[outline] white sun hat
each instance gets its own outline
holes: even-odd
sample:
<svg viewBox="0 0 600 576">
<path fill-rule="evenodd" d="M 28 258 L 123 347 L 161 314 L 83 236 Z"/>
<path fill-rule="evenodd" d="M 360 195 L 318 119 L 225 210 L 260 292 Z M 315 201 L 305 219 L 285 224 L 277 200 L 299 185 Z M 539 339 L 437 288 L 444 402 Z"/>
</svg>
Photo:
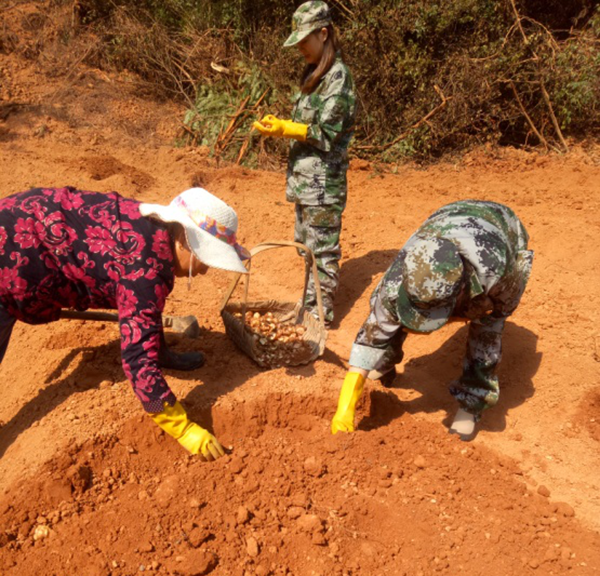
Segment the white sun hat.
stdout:
<svg viewBox="0 0 600 576">
<path fill-rule="evenodd" d="M 182 225 L 185 231 L 188 244 L 194 255 L 202 262 L 210 267 L 241 273 L 248 272 L 242 261 L 250 258 L 250 252 L 237 243 L 236 236 L 238 225 L 238 218 L 235 210 L 223 201 L 202 188 L 192 188 L 183 192 L 174 198 L 168 206 L 157 204 L 142 203 L 139 208 L 142 216 L 155 217 L 164 222 L 176 222 Z"/>
</svg>

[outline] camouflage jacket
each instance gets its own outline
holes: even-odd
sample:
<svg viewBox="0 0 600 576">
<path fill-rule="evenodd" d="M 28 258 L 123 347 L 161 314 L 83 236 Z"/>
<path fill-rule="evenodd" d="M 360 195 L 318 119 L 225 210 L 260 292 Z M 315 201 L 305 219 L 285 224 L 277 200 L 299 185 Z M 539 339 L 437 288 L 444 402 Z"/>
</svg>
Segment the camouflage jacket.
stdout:
<svg viewBox="0 0 600 576">
<path fill-rule="evenodd" d="M 428 218 L 404 246 L 375 289 L 370 299 L 371 309 L 369 316 L 359 331 L 351 352 L 350 365 L 368 370 L 387 371 L 402 357 L 402 351 L 397 349 L 403 338 L 398 337 L 403 330 L 396 306 L 398 289 L 402 281 L 402 272 L 406 251 L 417 238 L 441 237 L 455 244 L 463 260 L 468 280 L 464 280 L 462 295 L 457 301 L 452 317 L 470 320 L 469 341 L 461 380 L 491 384 L 495 377 L 495 368 L 500 359 L 502 332 L 505 320 L 516 308 L 524 291 L 531 269 L 533 252 L 527 249 L 528 235 L 520 220 L 508 207 L 492 202 L 465 200 L 444 206 Z"/>
<path fill-rule="evenodd" d="M 288 201 L 309 206 L 320 206 L 336 204 L 345 206 L 347 193 L 346 174 L 348 166 L 347 150 L 354 128 L 356 102 L 354 82 L 349 70 L 338 55 L 331 67 L 311 94 L 296 94 L 292 116 L 293 121 L 308 125 L 307 138 L 305 142 L 291 141 L 287 173 L 286 197 Z"/>
</svg>

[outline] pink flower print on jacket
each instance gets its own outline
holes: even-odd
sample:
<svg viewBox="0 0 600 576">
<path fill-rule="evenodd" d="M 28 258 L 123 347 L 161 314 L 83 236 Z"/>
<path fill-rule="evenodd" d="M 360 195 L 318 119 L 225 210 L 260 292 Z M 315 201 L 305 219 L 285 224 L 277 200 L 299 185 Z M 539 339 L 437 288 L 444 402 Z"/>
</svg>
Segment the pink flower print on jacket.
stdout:
<svg viewBox="0 0 600 576">
<path fill-rule="evenodd" d="M 134 220 L 142 218 L 139 208 L 139 202 L 133 200 L 127 199 L 122 199 L 120 203 L 120 210 L 121 214 L 127 216 L 130 220 Z"/>
<path fill-rule="evenodd" d="M 28 287 L 26 280 L 19 276 L 19 268 L 26 266 L 29 262 L 29 258 L 21 256 L 19 253 L 14 253 L 9 257 L 15 264 L 9 267 L 4 267 L 0 268 L 0 303 L 2 295 L 11 295 L 13 299 L 19 301 L 24 299 L 26 295 Z M 3 258 L 2 262 L 6 261 Z"/>
<path fill-rule="evenodd" d="M 48 208 L 47 207 L 46 196 L 37 189 L 35 194 L 32 194 L 22 200 L 19 206 L 20 210 L 26 214 L 32 215 L 37 220 L 42 220 Z"/>
<path fill-rule="evenodd" d="M 103 255 L 110 254 L 117 262 L 125 264 L 131 264 L 138 260 L 146 244 L 142 236 L 131 228 L 131 224 L 125 222 L 121 222 L 114 225 L 109 229 L 98 226 L 86 229 L 87 238 L 86 242 L 89 246 L 91 251 L 95 253 L 99 253 Z"/>
<path fill-rule="evenodd" d="M 42 222 L 37 221 L 33 218 L 18 218 L 14 227 L 15 234 L 14 237 L 15 242 L 23 249 L 32 248 L 30 247 L 38 248 L 42 242 L 41 238 L 44 234 L 44 227 Z"/>
<path fill-rule="evenodd" d="M 18 276 L 18 270 L 15 268 L 0 268 L 0 295 L 11 294 L 15 300 L 21 300 L 25 297 L 25 293 L 27 288 L 27 282 Z"/>
<path fill-rule="evenodd" d="M 156 306 L 162 311 L 166 302 L 166 299 L 170 292 L 165 285 L 155 284 L 154 288 L 156 299 Z"/>
<path fill-rule="evenodd" d="M 5 254 L 5 250 L 4 249 L 7 239 L 7 235 L 6 230 L 2 227 L 0 227 L 0 255 L 4 255 Z"/>
<path fill-rule="evenodd" d="M 115 235 L 119 241 L 114 250 L 113 256 L 120 262 L 127 264 L 132 264 L 139 260 L 146 243 L 142 235 L 133 230 L 131 224 L 122 222 L 119 230 L 113 229 Z"/>
<path fill-rule="evenodd" d="M 173 259 L 169 237 L 163 224 L 141 216 L 138 201 L 123 198 L 115 192 L 107 194 L 83 191 L 69 187 L 57 189 L 34 189 L 0 200 L 0 304 L 19 320 L 35 324 L 59 319 L 61 309 L 115 309 L 119 312 L 121 335 L 121 351 L 123 367 L 145 409 L 150 412 L 162 411 L 164 400 L 173 405 L 176 399 L 163 377 L 158 361 L 162 327 L 161 317 L 167 295 L 171 292 L 174 280 Z"/>
<path fill-rule="evenodd" d="M 121 264 L 117 262 L 112 261 L 105 264 L 105 269 L 109 278 L 115 282 L 118 282 L 120 278 L 124 277 L 125 273 L 125 267 Z"/>
<path fill-rule="evenodd" d="M 103 228 L 111 228 L 116 220 L 113 204 L 110 201 L 91 205 L 84 205 L 79 212 L 88 216 L 90 220 L 101 225 Z"/>
<path fill-rule="evenodd" d="M 116 245 L 116 239 L 111 234 L 111 230 L 98 226 L 94 227 L 88 227 L 85 231 L 87 238 L 84 242 L 89 245 L 89 250 L 93 253 L 98 253 L 101 255 L 111 254 Z"/>
<path fill-rule="evenodd" d="M 95 303 L 97 308 L 118 309 L 116 292 L 120 284 L 120 280 L 119 283 L 111 282 L 105 282 L 97 284 L 95 287 L 90 289 L 91 301 Z"/>
<path fill-rule="evenodd" d="M 96 287 L 96 280 L 93 276 L 89 275 L 86 269 L 92 269 L 95 267 L 95 263 L 91 260 L 85 252 L 80 252 L 76 255 L 81 263 L 79 266 L 72 264 L 67 264 L 62 267 L 62 270 L 66 278 L 82 283 L 91 288 Z"/>
<path fill-rule="evenodd" d="M 59 255 L 67 254 L 71 249 L 73 243 L 77 237 L 76 231 L 65 223 L 64 216 L 59 212 L 55 212 L 44 218 L 43 223 L 45 231 L 45 235 L 42 239 L 45 244 L 49 247 L 54 254 Z"/>
<path fill-rule="evenodd" d="M 162 230 L 158 229 L 155 233 L 152 240 L 152 251 L 156 253 L 157 257 L 171 262 L 172 254 L 169 235 L 166 230 Z"/>
<path fill-rule="evenodd" d="M 136 381 L 133 387 L 133 391 L 140 401 L 144 404 L 151 402 L 151 398 L 150 394 L 152 393 L 154 381 L 153 374 L 148 374 L 144 373 L 143 369 L 137 370 L 134 378 L 134 373 L 129 364 L 124 359 L 122 364 L 125 375 L 132 382 Z M 159 412 L 162 410 L 157 410 L 154 412 Z"/>
<path fill-rule="evenodd" d="M 74 230 L 64 222 L 64 218 L 61 213 L 56 212 L 48 216 L 44 217 L 41 221 L 34 218 L 18 219 L 15 226 L 15 241 L 20 247 L 24 249 L 32 247 L 37 248 L 43 243 L 47 245 L 54 254 L 65 254 L 70 248 L 77 236 Z"/>
<path fill-rule="evenodd" d="M 63 210 L 72 210 L 77 209 L 84 205 L 84 201 L 80 192 L 75 190 L 75 192 L 68 188 L 61 188 L 59 189 L 48 189 L 44 190 L 44 194 L 53 196 L 53 200 L 57 203 L 59 203 Z"/>
<path fill-rule="evenodd" d="M 117 304 L 119 312 L 122 317 L 126 317 L 135 316 L 137 306 L 139 301 L 134 291 L 119 285 L 117 292 Z"/>
<path fill-rule="evenodd" d="M 9 211 L 17 204 L 17 200 L 12 196 L 11 196 L 1 199 L 0 200 L 0 211 L 3 210 Z"/>
</svg>

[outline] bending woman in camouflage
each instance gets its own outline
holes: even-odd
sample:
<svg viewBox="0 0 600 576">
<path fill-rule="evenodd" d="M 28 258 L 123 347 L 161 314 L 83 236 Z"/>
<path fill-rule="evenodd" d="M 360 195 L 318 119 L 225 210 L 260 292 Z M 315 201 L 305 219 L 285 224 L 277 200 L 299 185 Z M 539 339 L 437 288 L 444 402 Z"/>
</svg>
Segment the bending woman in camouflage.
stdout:
<svg viewBox="0 0 600 576">
<path fill-rule="evenodd" d="M 346 174 L 348 166 L 347 149 L 353 132 L 355 116 L 355 91 L 351 74 L 341 58 L 328 6 L 323 1 L 309 1 L 301 5 L 293 15 L 292 27 L 293 31 L 283 46 L 297 46 L 307 62 L 302 78 L 301 91 L 296 97 L 291 120 L 282 120 L 269 114 L 259 122 L 254 122 L 254 127 L 265 136 L 287 137 L 292 139 L 288 163 L 286 199 L 296 204 L 295 240 L 308 246 L 315 255 L 323 296 L 325 318 L 328 325 L 333 319 L 333 300 L 338 287 L 339 275 L 341 216 L 346 204 L 347 188 Z M 304 305 L 309 310 L 316 310 L 316 297 L 314 283 L 311 277 Z"/>
<path fill-rule="evenodd" d="M 371 296 L 371 311 L 354 341 L 349 362 L 350 366 L 341 391 L 337 411 L 332 422 L 332 433 L 354 431 L 354 412 L 367 376 L 380 379 L 384 385 L 390 385 L 396 375 L 395 366 L 403 357 L 402 347 L 408 332 L 427 333 L 437 330 L 452 319 L 470 321 L 467 350 L 461 377 L 450 385 L 450 392 L 461 406 L 449 431 L 459 434 L 462 440 L 471 440 L 475 433 L 475 424 L 484 410 L 498 403 L 499 385 L 495 370 L 501 356 L 501 338 L 506 318 L 517 308 L 530 274 L 533 252 L 527 249 L 528 234 L 520 221 L 509 207 L 491 202 L 465 200 L 444 206 L 427 219 L 405 244 Z"/>
</svg>

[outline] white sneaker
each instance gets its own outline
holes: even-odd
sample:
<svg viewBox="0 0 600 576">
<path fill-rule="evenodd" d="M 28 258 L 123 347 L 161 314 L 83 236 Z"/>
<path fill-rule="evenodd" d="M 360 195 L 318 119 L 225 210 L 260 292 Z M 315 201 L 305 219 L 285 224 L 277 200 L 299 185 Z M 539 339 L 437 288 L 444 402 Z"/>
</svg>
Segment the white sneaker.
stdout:
<svg viewBox="0 0 600 576">
<path fill-rule="evenodd" d="M 465 411 L 463 408 L 459 408 L 452 424 L 449 429 L 449 433 L 455 434 L 459 435 L 460 439 L 464 441 L 471 441 L 475 436 L 475 430 L 476 420 L 474 415 Z"/>
</svg>

